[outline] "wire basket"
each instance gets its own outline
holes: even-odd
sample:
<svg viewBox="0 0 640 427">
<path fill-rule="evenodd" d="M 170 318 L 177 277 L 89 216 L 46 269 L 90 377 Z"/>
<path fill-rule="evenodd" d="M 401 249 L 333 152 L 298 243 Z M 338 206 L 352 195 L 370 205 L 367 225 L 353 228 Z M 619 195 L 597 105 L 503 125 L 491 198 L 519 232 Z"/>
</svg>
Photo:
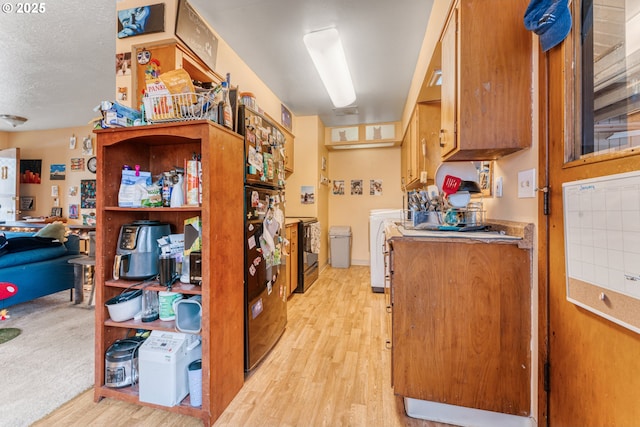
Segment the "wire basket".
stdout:
<svg viewBox="0 0 640 427">
<path fill-rule="evenodd" d="M 208 119 L 212 117 L 216 109 L 213 99 L 213 93 L 209 92 L 197 93 L 170 94 L 145 96 L 143 99 L 145 110 L 145 118 L 148 123 L 156 123 Z"/>
</svg>

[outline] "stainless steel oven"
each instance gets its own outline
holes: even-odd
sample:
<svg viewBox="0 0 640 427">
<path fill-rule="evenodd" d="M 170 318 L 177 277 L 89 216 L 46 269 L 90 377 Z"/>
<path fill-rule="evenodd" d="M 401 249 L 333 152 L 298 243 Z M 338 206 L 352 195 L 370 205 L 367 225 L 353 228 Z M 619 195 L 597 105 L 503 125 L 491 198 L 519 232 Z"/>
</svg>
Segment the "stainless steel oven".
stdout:
<svg viewBox="0 0 640 427">
<path fill-rule="evenodd" d="M 319 273 L 319 233 L 318 221 L 316 217 L 294 217 L 299 220 L 298 229 L 298 263 L 299 267 L 298 280 L 298 285 L 295 290 L 296 293 L 304 293 L 317 280 Z"/>
</svg>

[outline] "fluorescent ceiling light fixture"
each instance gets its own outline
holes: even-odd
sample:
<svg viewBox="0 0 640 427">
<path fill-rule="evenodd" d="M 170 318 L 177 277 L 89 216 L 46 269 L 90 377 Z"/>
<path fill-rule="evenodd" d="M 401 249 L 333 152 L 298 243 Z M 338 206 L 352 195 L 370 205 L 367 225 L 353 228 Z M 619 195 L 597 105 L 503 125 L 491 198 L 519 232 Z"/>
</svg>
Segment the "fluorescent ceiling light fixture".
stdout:
<svg viewBox="0 0 640 427">
<path fill-rule="evenodd" d="M 331 28 L 306 34 L 304 37 L 304 42 L 325 87 L 335 107 L 339 108 L 347 106 L 351 104 L 355 101 L 356 97 L 342 44 L 338 32 L 335 28 Z"/>
<path fill-rule="evenodd" d="M 384 142 L 382 143 L 370 143 L 352 144 L 336 145 L 332 145 L 331 148 L 336 149 L 355 149 L 378 148 L 392 147 L 396 144 L 393 142 Z"/>
</svg>

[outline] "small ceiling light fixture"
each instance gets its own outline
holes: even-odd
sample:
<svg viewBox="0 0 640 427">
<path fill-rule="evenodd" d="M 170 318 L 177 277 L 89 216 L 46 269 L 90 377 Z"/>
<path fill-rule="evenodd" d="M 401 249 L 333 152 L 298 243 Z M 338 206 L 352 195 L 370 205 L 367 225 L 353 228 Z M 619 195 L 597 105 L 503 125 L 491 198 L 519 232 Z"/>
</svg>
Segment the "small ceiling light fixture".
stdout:
<svg viewBox="0 0 640 427">
<path fill-rule="evenodd" d="M 20 116 L 11 115 L 7 114 L 0 114 L 0 119 L 4 120 L 6 123 L 10 124 L 14 128 L 25 123 L 28 119 Z"/>
<path fill-rule="evenodd" d="M 317 31 L 306 34 L 303 39 L 309 53 L 331 99 L 335 107 L 339 108 L 347 106 L 351 104 L 355 101 L 356 97 L 342 44 L 338 32 L 334 27 L 326 30 Z"/>
</svg>

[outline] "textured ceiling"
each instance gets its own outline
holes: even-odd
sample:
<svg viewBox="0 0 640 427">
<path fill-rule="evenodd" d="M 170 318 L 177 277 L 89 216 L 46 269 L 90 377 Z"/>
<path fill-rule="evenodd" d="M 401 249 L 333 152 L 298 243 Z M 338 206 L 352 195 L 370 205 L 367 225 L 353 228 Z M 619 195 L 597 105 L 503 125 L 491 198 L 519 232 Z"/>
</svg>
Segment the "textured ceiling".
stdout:
<svg viewBox="0 0 640 427">
<path fill-rule="evenodd" d="M 319 115 L 326 125 L 336 125 L 400 120 L 434 0 L 397 0 L 392 2 L 379 0 L 190 0 L 192 5 L 295 115 Z M 0 114 L 20 115 L 29 119 L 26 124 L 14 129 L 0 120 L 0 131 L 19 131 L 48 129 L 86 125 L 97 114 L 92 110 L 101 100 L 113 100 L 115 84 L 114 66 L 116 22 L 116 0 L 65 0 L 45 3 L 45 13 L 35 14 L 0 13 Z M 305 32 L 335 26 L 340 32 L 344 44 L 356 91 L 358 116 L 337 116 L 302 42 Z"/>
<path fill-rule="evenodd" d="M 0 14 L 0 114 L 12 114 L 26 117 L 30 121 L 14 130 L 23 131 L 67 127 L 87 124 L 97 114 L 91 110 L 102 100 L 113 98 L 115 83 L 114 66 L 116 1 L 65 0 L 45 3 L 45 12 L 38 14 L 17 14 L 15 3 L 4 3 L 3 12 L 7 4 L 14 5 L 13 12 Z M 14 129 L 0 120 L 0 132 Z"/>
</svg>

